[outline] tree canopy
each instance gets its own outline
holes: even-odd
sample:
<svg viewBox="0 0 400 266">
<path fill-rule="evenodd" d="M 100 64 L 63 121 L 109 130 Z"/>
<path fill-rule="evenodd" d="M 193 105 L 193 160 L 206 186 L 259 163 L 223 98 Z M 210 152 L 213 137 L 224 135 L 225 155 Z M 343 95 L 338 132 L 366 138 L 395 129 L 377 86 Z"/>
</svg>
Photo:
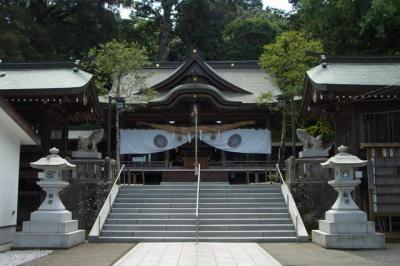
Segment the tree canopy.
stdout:
<svg viewBox="0 0 400 266">
<path fill-rule="evenodd" d="M 257 59 L 261 53 L 263 45 L 274 42 L 277 35 L 283 32 L 295 30 L 301 32 L 308 38 L 319 40 L 323 43 L 326 53 L 342 55 L 351 54 L 399 54 L 400 47 L 400 0 L 338 0 L 332 1 L 310 0 L 286 0 L 294 5 L 294 11 L 289 13 L 263 6 L 261 0 L 103 0 L 58 0 L 54 1 L 0 0 L 0 59 L 5 60 L 45 60 L 79 58 L 85 57 L 90 48 L 115 39 L 119 41 L 134 42 L 146 48 L 150 61 L 182 60 L 188 57 L 193 48 L 197 48 L 201 55 L 208 60 L 240 60 Z M 121 19 L 119 12 L 121 7 L 128 8 L 132 11 L 129 19 Z"/>
<path fill-rule="evenodd" d="M 319 41 L 307 39 L 302 32 L 295 31 L 287 31 L 278 36 L 275 42 L 264 46 L 264 50 L 260 58 L 260 65 L 267 71 L 274 74 L 278 84 L 283 93 L 292 98 L 293 97 L 302 94 L 303 83 L 304 79 L 304 74 L 307 70 L 318 62 L 318 58 L 314 55 L 323 52 L 322 44 Z"/>
<path fill-rule="evenodd" d="M 400 1 L 396 0 L 341 0 L 331 1 L 309 0 L 298 0 L 296 4 L 301 29 L 309 36 L 318 39 L 322 41 L 327 52 L 331 54 L 394 54 L 400 52 Z"/>
</svg>

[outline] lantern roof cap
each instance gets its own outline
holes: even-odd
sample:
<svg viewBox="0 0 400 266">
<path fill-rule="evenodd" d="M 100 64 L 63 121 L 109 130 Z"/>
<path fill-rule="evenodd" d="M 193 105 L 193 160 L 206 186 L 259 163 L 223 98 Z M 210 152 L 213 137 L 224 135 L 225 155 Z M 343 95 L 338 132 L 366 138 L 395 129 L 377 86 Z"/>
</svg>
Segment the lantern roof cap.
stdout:
<svg viewBox="0 0 400 266">
<path fill-rule="evenodd" d="M 322 168 L 333 168 L 343 166 L 358 167 L 365 166 L 368 162 L 368 160 L 362 160 L 356 156 L 355 156 L 346 152 L 348 148 L 345 146 L 341 145 L 338 149 L 338 153 L 333 157 L 332 157 L 325 162 L 320 164 Z"/>
<path fill-rule="evenodd" d="M 60 150 L 54 147 L 49 150 L 50 154 L 48 156 L 41 158 L 35 162 L 30 163 L 31 167 L 35 168 L 36 169 L 42 169 L 58 167 L 62 170 L 71 169 L 75 167 L 76 166 L 70 163 L 66 160 L 58 155 L 59 151 Z"/>
</svg>

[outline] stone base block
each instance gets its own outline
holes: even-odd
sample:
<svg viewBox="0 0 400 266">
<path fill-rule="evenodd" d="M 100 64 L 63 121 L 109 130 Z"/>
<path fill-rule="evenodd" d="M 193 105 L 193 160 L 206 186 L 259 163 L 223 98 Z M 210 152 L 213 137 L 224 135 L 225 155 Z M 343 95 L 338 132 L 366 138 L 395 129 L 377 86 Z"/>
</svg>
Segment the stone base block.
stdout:
<svg viewBox="0 0 400 266">
<path fill-rule="evenodd" d="M 364 212 L 360 210 L 343 211 L 331 210 L 330 210 L 325 213 L 325 220 L 326 220 L 333 223 L 346 223 L 351 222 L 358 223 L 367 222 L 367 214 Z"/>
<path fill-rule="evenodd" d="M 339 223 L 333 223 L 326 220 L 320 220 L 319 223 L 319 228 L 320 230 L 329 234 L 371 234 L 375 233 L 375 226 L 374 222 L 361 222 Z"/>
<path fill-rule="evenodd" d="M 0 253 L 3 252 L 10 250 L 12 247 L 12 243 L 10 242 L 8 243 L 0 244 Z"/>
<path fill-rule="evenodd" d="M 325 232 L 318 230 L 312 230 L 312 241 L 317 244 L 325 248 L 332 249 L 381 249 L 385 248 L 385 238 L 383 234 L 376 233 L 370 234 L 329 234 Z"/>
<path fill-rule="evenodd" d="M 58 211 L 43 211 L 39 210 L 32 213 L 31 214 L 31 221 L 37 221 L 56 222 L 66 222 L 72 220 L 72 214 L 71 212 L 66 210 Z"/>
<path fill-rule="evenodd" d="M 15 225 L 12 225 L 8 226 L 0 227 L 0 252 L 2 252 L 10 249 L 16 229 L 15 230 Z"/>
<path fill-rule="evenodd" d="M 63 222 L 59 222 L 37 221 L 27 221 L 23 222 L 23 232 L 30 233 L 67 233 L 75 231 L 79 230 L 78 229 L 78 221 L 76 220 L 71 220 L 69 221 Z"/>
<path fill-rule="evenodd" d="M 73 232 L 65 233 L 29 233 L 23 232 L 15 234 L 13 246 L 15 248 L 68 248 L 79 244 L 84 242 L 85 238 L 85 230 L 78 230 Z"/>
<path fill-rule="evenodd" d="M 325 158 L 329 156 L 329 150 L 330 148 L 324 150 L 320 148 L 310 148 L 308 149 L 304 149 L 303 151 L 299 152 L 299 158 Z"/>
<path fill-rule="evenodd" d="M 94 159 L 101 159 L 102 157 L 102 153 L 93 151 L 72 151 L 72 158 L 82 158 L 89 159 L 87 158 Z"/>
</svg>

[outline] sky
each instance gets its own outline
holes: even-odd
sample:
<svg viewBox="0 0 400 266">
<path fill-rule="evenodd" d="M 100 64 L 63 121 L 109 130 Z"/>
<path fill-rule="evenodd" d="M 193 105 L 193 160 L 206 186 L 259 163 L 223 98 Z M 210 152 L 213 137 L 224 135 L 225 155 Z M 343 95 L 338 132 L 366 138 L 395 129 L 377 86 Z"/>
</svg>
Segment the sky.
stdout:
<svg viewBox="0 0 400 266">
<path fill-rule="evenodd" d="M 267 6 L 284 10 L 288 12 L 289 11 L 292 9 L 292 5 L 288 3 L 288 0 L 263 0 L 264 7 Z M 127 19 L 125 18 L 129 18 L 130 10 L 130 9 L 121 8 L 120 10 L 120 14 L 122 18 Z"/>
</svg>

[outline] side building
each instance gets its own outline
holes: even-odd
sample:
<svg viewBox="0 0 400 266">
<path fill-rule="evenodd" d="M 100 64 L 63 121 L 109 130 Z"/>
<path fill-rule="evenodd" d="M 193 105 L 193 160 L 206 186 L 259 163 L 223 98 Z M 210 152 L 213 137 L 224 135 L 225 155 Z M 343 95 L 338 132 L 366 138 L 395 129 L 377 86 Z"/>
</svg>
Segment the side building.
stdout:
<svg viewBox="0 0 400 266">
<path fill-rule="evenodd" d="M 16 230 L 17 216 L 18 186 L 19 182 L 20 149 L 21 145 L 40 145 L 40 140 L 37 135 L 14 108 L 1 97 L 0 98 L 0 157 L 0 184 L 2 184 L 0 187 L 0 252 L 10 248 L 13 240 L 13 236 Z"/>
<path fill-rule="evenodd" d="M 382 230 L 391 230 L 394 223 L 400 221 L 398 218 L 391 218 L 400 216 L 400 108 L 400 57 L 327 57 L 317 66 L 306 72 L 305 85 L 300 114 L 304 118 L 323 117 L 329 120 L 334 127 L 335 137 L 334 146 L 344 145 L 348 146 L 351 153 L 370 160 L 368 171 L 364 171 L 361 186 L 357 194 L 357 200 L 360 207 L 369 212 L 372 218 L 376 218 Z"/>
<path fill-rule="evenodd" d="M 92 75 L 80 69 L 78 62 L 49 62 L 29 63 L 25 62 L 13 63 L 1 62 L 0 67 L 0 96 L 19 113 L 28 124 L 30 129 L 38 135 L 40 140 L 36 145 L 30 146 L 21 145 L 19 177 L 18 206 L 18 222 L 29 220 L 29 214 L 38 207 L 43 199 L 43 195 L 40 189 L 36 184 L 38 173 L 29 166 L 29 162 L 35 161 L 46 155 L 51 147 L 58 147 L 61 156 L 69 156 L 68 137 L 69 127 L 86 123 L 101 124 L 102 115 L 95 89 Z"/>
</svg>

